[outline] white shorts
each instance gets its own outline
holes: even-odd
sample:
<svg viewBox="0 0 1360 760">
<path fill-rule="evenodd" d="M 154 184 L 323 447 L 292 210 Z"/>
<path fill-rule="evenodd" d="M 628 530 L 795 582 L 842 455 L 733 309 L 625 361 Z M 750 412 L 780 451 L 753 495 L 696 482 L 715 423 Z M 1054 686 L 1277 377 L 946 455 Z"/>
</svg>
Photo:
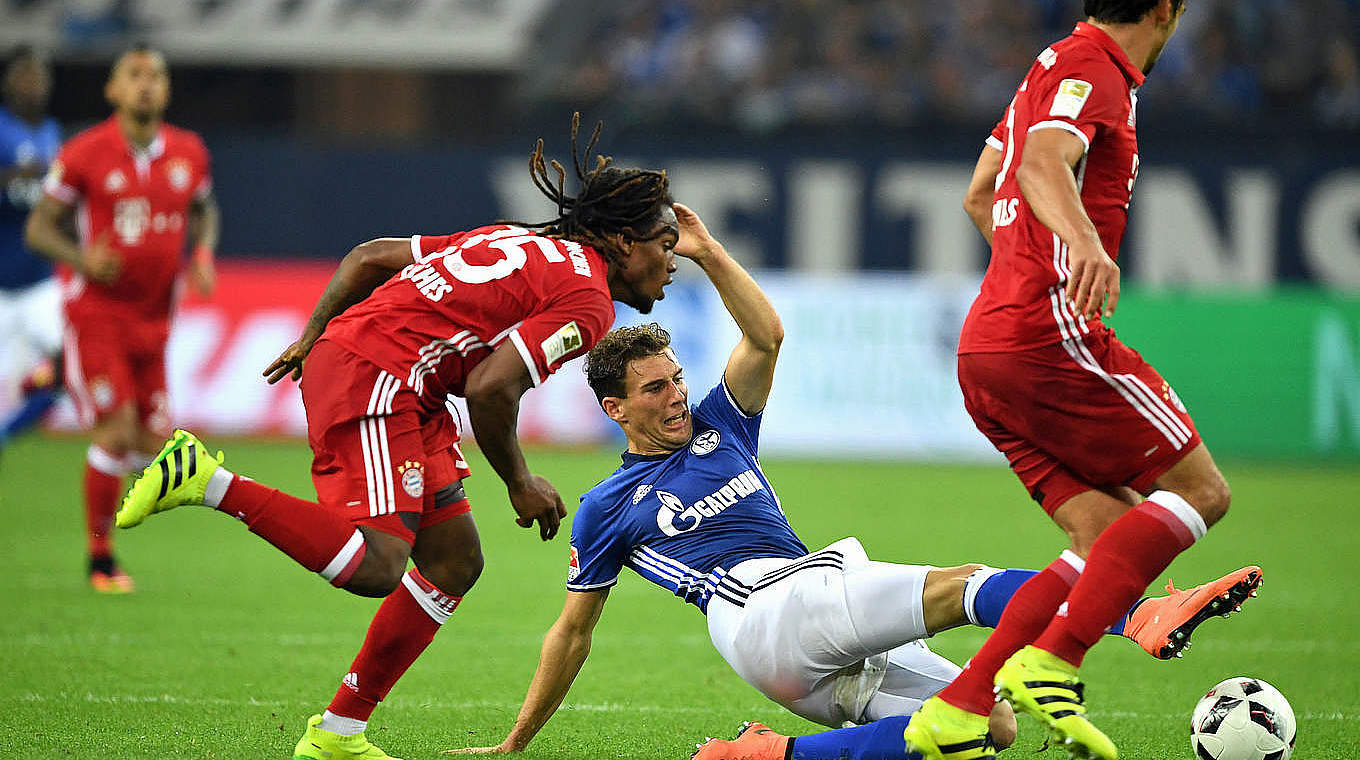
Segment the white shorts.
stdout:
<svg viewBox="0 0 1360 760">
<path fill-rule="evenodd" d="M 60 288 L 55 278 L 49 278 L 19 290 L 0 289 L 0 334 L 19 341 L 32 353 L 41 356 L 52 356 L 61 350 L 63 325 Z"/>
<path fill-rule="evenodd" d="M 928 649 L 922 598 L 926 574 L 936 568 L 870 561 L 857 539 L 847 538 L 800 559 L 755 559 L 738 564 L 724 579 L 724 595 L 713 595 L 707 609 L 709 633 L 715 648 L 741 677 L 770 698 L 804 718 L 832 727 L 914 713 L 923 701 L 944 687 L 960 672 L 959 667 Z"/>
</svg>

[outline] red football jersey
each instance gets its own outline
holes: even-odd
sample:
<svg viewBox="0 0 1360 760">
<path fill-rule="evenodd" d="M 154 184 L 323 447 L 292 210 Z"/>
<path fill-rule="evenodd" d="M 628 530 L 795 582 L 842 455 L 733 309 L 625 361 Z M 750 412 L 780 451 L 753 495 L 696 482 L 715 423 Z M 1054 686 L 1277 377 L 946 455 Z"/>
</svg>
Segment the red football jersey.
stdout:
<svg viewBox="0 0 1360 760">
<path fill-rule="evenodd" d="M 1145 77 L 1107 33 L 1083 22 L 1067 37 L 1043 51 L 1020 86 L 1003 119 L 986 142 L 1004 153 L 994 198 L 992 255 L 980 292 L 965 320 L 958 353 L 1026 350 L 1108 329 L 1098 319 L 1089 322 L 1076 313 L 1064 294 L 1070 270 L 1066 245 L 1037 219 L 1022 194 L 1016 174 L 1029 132 L 1051 128 L 1064 129 L 1080 137 L 1087 151 L 1075 169 L 1083 206 L 1097 229 L 1107 254 L 1116 258 L 1126 228 L 1128 208 L 1139 164 L 1135 125 L 1138 88 Z"/>
<path fill-rule="evenodd" d="M 60 267 L 68 313 L 74 317 L 168 320 L 171 309 L 174 283 L 181 266 L 191 203 L 211 191 L 208 151 L 194 132 L 164 124 L 146 151 L 137 150 L 125 139 L 114 117 L 79 134 L 63 145 L 43 185 L 46 194 L 65 204 L 77 206 L 77 227 L 83 245 L 104 236 L 122 258 L 118 278 L 110 285 L 88 282 L 67 267 Z"/>
<path fill-rule="evenodd" d="M 443 405 L 447 393 L 462 397 L 468 372 L 505 340 L 510 340 L 525 363 L 536 387 L 567 361 L 588 351 L 612 326 L 615 311 L 607 283 L 605 259 L 594 249 L 576 242 L 546 237 L 520 227 L 496 225 L 448 236 L 413 236 L 411 242 L 414 261 L 369 296 L 330 322 L 323 335 L 401 379 L 433 409 Z"/>
</svg>

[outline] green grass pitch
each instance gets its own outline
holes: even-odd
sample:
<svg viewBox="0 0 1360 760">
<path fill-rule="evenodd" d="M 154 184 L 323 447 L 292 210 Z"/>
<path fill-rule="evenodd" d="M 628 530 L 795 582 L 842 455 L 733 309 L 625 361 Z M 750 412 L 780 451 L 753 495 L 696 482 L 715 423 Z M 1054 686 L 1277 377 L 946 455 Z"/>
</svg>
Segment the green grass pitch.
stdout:
<svg viewBox="0 0 1360 760">
<path fill-rule="evenodd" d="M 80 494 L 83 442 L 39 437 L 19 441 L 0 464 L 0 758 L 287 758 L 309 715 L 324 707 L 358 647 L 377 602 L 331 589 L 222 514 L 187 507 L 117 536 L 119 554 L 140 587 L 130 598 L 98 597 L 84 584 Z M 1200 693 L 1223 678 L 1247 673 L 1282 688 L 1299 716 L 1299 760 L 1351 759 L 1360 754 L 1360 607 L 1355 515 L 1360 503 L 1360 468 L 1229 463 L 1224 467 L 1235 494 L 1233 512 L 1204 541 L 1176 561 L 1167 574 L 1183 585 L 1196 583 L 1247 563 L 1265 567 L 1263 594 L 1230 620 L 1209 620 L 1185 660 L 1155 662 L 1129 642 L 1111 638 L 1093 651 L 1084 670 L 1093 719 L 1116 740 L 1125 758 L 1189 758 L 1187 718 Z M 374 717 L 368 736 L 403 758 L 435 758 L 444 748 L 497 743 L 509 729 L 535 665 L 542 636 L 561 608 L 567 553 L 565 535 L 546 545 L 514 525 L 499 482 L 480 459 L 468 484 L 488 559 L 482 581 Z M 611 595 L 588 662 L 562 709 L 525 753 L 528 759 L 672 758 L 682 760 L 705 735 L 729 736 L 742 719 L 761 719 L 784 733 L 814 730 L 741 683 L 712 650 L 698 612 L 627 574 Z M 877 559 L 942 565 L 981 560 L 996 566 L 1041 566 L 1061 550 L 1062 539 L 1003 468 L 773 459 L 765 464 L 795 528 L 812 548 L 855 534 Z M 306 446 L 299 442 L 223 441 L 232 468 L 295 493 L 311 495 Z M 554 481 L 570 503 L 618 462 L 613 453 L 542 450 L 530 454 L 533 468 Z M 979 646 L 986 632 L 964 628 L 935 637 L 931 647 L 961 662 Z M 1003 757 L 1039 758 L 1040 732 L 1024 719 L 1018 744 Z"/>
</svg>

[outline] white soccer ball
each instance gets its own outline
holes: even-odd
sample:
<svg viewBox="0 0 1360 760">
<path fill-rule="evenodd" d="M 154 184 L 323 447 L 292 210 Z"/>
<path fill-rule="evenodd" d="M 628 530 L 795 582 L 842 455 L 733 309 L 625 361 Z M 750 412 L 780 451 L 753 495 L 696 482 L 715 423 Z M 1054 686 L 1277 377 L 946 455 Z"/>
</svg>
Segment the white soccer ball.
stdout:
<svg viewBox="0 0 1360 760">
<path fill-rule="evenodd" d="M 1291 706 L 1279 691 L 1263 680 L 1249 677 L 1236 677 L 1222 681 L 1207 692 L 1194 709 L 1191 724 L 1191 744 L 1196 756 L 1204 760 L 1288 760 L 1293 751 L 1296 735 L 1296 722 Z"/>
</svg>

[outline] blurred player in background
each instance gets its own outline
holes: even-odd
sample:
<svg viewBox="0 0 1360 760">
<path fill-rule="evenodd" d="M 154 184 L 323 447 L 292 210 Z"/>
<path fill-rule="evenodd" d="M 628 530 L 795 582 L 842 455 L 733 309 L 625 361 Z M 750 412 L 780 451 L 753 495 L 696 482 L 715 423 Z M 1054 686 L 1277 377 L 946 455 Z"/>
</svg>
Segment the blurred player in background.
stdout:
<svg viewBox="0 0 1360 760">
<path fill-rule="evenodd" d="M 1046 726 L 1055 741 L 1081 756 L 1113 760 L 1118 754 L 1111 740 L 1086 720 L 1078 669 L 1086 652 L 1178 554 L 1199 539 L 1229 509 L 1230 491 L 1177 395 L 1155 370 L 1100 320 L 1114 313 L 1120 291 L 1116 261 L 1139 163 L 1136 135 L 1137 93 L 1185 11 L 1185 0 L 1085 0 L 1087 21 L 1038 56 L 978 161 L 965 206 L 993 249 L 991 263 L 960 336 L 958 375 L 968 410 L 1043 509 L 1070 536 L 1070 548 L 1019 590 L 995 632 L 958 678 L 922 708 L 907 730 L 908 745 L 929 760 L 970 760 L 995 756 L 985 737 L 995 691 Z M 1225 579 L 1223 593 L 1240 593 L 1260 581 L 1247 576 Z"/>
<path fill-rule="evenodd" d="M 25 239 L 32 249 L 59 264 L 67 322 L 64 353 L 66 385 L 84 425 L 91 430 L 84 481 L 90 581 L 96 592 L 128 593 L 134 584 L 114 559 L 110 532 L 125 473 L 143 467 L 170 431 L 164 360 L 176 285 L 187 240 L 194 246 L 188 274 L 199 293 L 210 294 L 214 280 L 213 254 L 218 238 L 218 211 L 213 197 L 207 149 L 196 134 L 162 122 L 170 94 L 169 74 L 162 54 L 141 46 L 122 54 L 113 65 L 104 93 L 115 111 L 108 120 L 73 137 L 63 146 L 44 183 L 44 194 L 28 218 Z M 69 235 L 73 215 L 79 239 Z"/>
<path fill-rule="evenodd" d="M 133 527 L 150 514 L 184 504 L 210 505 L 245 522 L 249 529 L 333 585 L 363 596 L 386 597 L 372 622 L 365 642 L 325 713 L 311 718 L 293 757 L 335 760 L 388 758 L 363 735 L 371 712 L 426 647 L 474 584 L 484 566 L 479 539 L 461 481 L 470 474 L 458 446 L 460 431 L 446 404 L 450 395 L 465 397 L 476 442 L 505 484 L 519 526 L 538 526 L 543 541 L 554 537 L 566 512 L 556 488 L 530 471 L 517 441 L 516 427 L 520 397 L 595 343 L 613 325 L 615 300 L 647 313 L 671 280 L 678 236 L 667 176 L 661 171 L 613 168 L 604 156 L 587 168 L 602 125 L 598 125 L 582 156 L 577 146 L 578 114 L 571 129 L 572 157 L 579 188 L 574 196 L 564 192 L 565 171 L 554 161 L 556 180 L 549 174 L 540 139 L 529 163 L 534 184 L 557 205 L 558 217 L 540 225 L 497 224 L 453 235 L 382 239 L 363 243 L 346 256 L 318 303 L 303 335 L 266 370 L 270 382 L 299 375 L 314 458 L 312 473 L 320 503 L 302 500 L 229 472 L 191 434 L 180 430 L 131 489 L 117 518 L 119 527 Z"/>
<path fill-rule="evenodd" d="M 21 49 L 11 59 L 3 72 L 3 105 L 0 109 L 0 337 L 8 366 L 0 367 L 0 376 L 22 379 L 20 406 L 0 423 L 0 445 L 41 418 L 55 400 L 60 387 L 58 371 L 62 331 L 60 292 L 49 262 L 32 254 L 23 243 L 24 222 L 41 195 L 42 179 L 61 145 L 60 131 L 56 120 L 45 115 L 51 89 L 51 74 L 47 62 L 31 49 Z"/>
<path fill-rule="evenodd" d="M 588 353 L 586 374 L 603 410 L 623 430 L 627 443 L 621 467 L 583 496 L 573 523 L 566 598 L 562 612 L 544 639 L 536 673 L 511 731 L 500 745 L 453 750 L 466 755 L 522 752 L 561 704 L 591 650 L 593 632 L 624 566 L 705 613 L 711 642 L 737 674 L 774 701 L 802 717 L 832 727 L 878 721 L 873 726 L 790 740 L 762 728 L 731 742 L 712 740 L 695 753 L 696 760 L 785 760 L 790 745 L 799 760 L 841 760 L 852 755 L 906 758 L 903 734 L 909 716 L 959 672 L 959 667 L 928 649 L 925 638 L 961 625 L 995 626 L 1014 591 L 1037 572 L 970 565 L 943 568 L 871 561 L 856 538 L 847 538 L 811 554 L 794 532 L 758 460 L 759 433 L 783 335 L 781 320 L 761 288 L 710 235 L 696 213 L 676 203 L 680 240 L 674 251 L 702 267 L 742 334 L 717 385 L 694 407 L 668 332 L 656 324 L 614 329 Z M 1189 633 L 1204 617 L 1197 612 L 1227 607 L 1212 585 L 1138 603 L 1114 629 L 1159 658 L 1170 656 L 1153 620 L 1159 617 Z M 991 731 L 999 746 L 1009 746 L 1015 735 L 1014 715 L 1001 703 L 990 715 Z"/>
</svg>

